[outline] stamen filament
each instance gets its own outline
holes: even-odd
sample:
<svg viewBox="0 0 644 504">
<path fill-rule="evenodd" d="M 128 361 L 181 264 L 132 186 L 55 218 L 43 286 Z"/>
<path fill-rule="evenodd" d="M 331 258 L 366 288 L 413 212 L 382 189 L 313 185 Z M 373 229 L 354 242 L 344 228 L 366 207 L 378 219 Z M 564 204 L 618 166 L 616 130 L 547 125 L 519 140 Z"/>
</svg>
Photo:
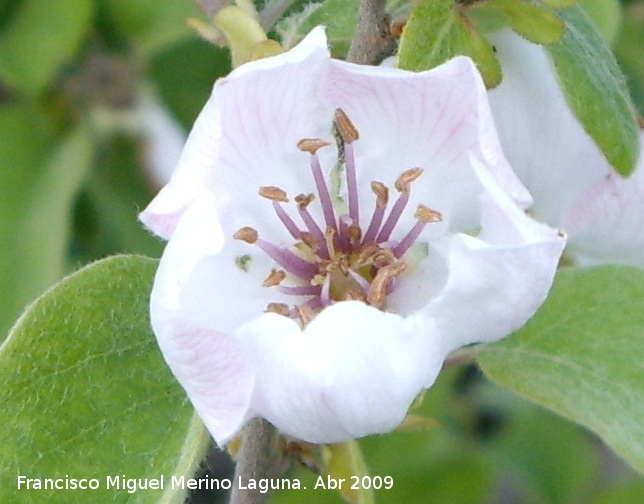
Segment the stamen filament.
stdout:
<svg viewBox="0 0 644 504">
<path fill-rule="evenodd" d="M 374 241 L 376 234 L 380 228 L 388 202 L 388 188 L 383 184 L 374 180 L 371 184 L 372 191 L 376 194 L 376 206 L 369 225 L 361 243 L 364 245 L 368 244 Z"/>
<path fill-rule="evenodd" d="M 278 217 L 293 238 L 299 239 L 302 232 L 297 225 L 282 207 L 279 202 L 273 200 L 273 207 Z"/>
<path fill-rule="evenodd" d="M 313 277 L 317 272 L 317 266 L 299 257 L 287 249 L 282 248 L 275 245 L 260 238 L 254 243 L 284 269 L 289 272 L 300 278 L 307 280 Z"/>
<path fill-rule="evenodd" d="M 386 242 L 389 238 L 405 208 L 410 196 L 409 190 L 400 193 L 388 217 L 380 231 L 376 239 L 376 243 Z"/>
<path fill-rule="evenodd" d="M 277 288 L 278 291 L 284 294 L 291 295 L 305 296 L 310 295 L 316 295 L 320 294 L 321 290 L 320 286 L 311 285 L 297 286 L 287 286 L 279 285 Z"/>
</svg>

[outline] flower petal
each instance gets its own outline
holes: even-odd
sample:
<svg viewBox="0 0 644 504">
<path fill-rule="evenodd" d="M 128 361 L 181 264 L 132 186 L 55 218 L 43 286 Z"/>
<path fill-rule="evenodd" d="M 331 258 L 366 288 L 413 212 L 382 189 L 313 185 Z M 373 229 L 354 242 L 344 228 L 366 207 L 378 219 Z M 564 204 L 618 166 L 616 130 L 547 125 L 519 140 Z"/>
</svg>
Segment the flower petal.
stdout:
<svg viewBox="0 0 644 504">
<path fill-rule="evenodd" d="M 562 224 L 569 234 L 570 251 L 579 261 L 581 265 L 587 265 L 605 263 L 620 263 L 644 267 L 644 157 L 640 157 L 636 170 L 630 177 L 625 179 L 612 173 L 581 195 L 564 216 Z M 641 136 L 641 141 L 644 146 L 644 132 Z"/>
<path fill-rule="evenodd" d="M 491 179 L 486 180 L 483 175 L 482 180 L 488 190 L 482 197 L 482 209 L 481 232 L 477 238 L 462 234 L 437 242 L 430 247 L 430 258 L 434 253 L 445 262 L 447 277 L 438 297 L 430 301 L 420 314 L 435 321 L 437 332 L 446 339 L 449 351 L 471 343 L 494 341 L 506 336 L 523 325 L 543 302 L 551 286 L 559 257 L 565 245 L 565 240 L 562 234 L 529 218 L 508 199 Z"/>
<path fill-rule="evenodd" d="M 540 218 L 553 225 L 559 225 L 561 217 L 568 207 L 576 198 L 609 173 L 610 169 L 606 163 L 597 163 L 603 156 L 592 140 L 585 132 L 570 110 L 556 80 L 554 71 L 544 49 L 523 39 L 509 30 L 502 30 L 490 36 L 490 40 L 495 46 L 503 71 L 503 82 L 488 94 L 504 151 L 511 165 L 533 196 L 535 202 L 531 210 Z"/>
<path fill-rule="evenodd" d="M 170 183 L 161 191 L 140 216 L 142 222 L 161 237 L 169 239 L 185 209 L 207 188 L 215 192 L 222 205 L 229 204 L 241 195 L 241 201 L 248 200 L 250 186 L 255 190 L 262 185 L 280 185 L 288 191 L 302 180 L 292 181 L 291 168 L 298 164 L 308 165 L 308 158 L 296 149 L 296 143 L 301 137 L 329 134 L 324 128 L 320 128 L 320 105 L 315 99 L 317 83 L 322 67 L 329 58 L 324 31 L 317 27 L 298 46 L 284 54 L 248 63 L 216 82 L 211 96 L 197 119 L 187 141 Z M 301 173 L 308 174 L 305 168 Z"/>
<path fill-rule="evenodd" d="M 468 156 L 474 155 L 487 165 L 503 188 L 525 208 L 531 201 L 530 196 L 511 170 L 502 153 L 491 116 L 484 87 L 471 59 L 459 57 L 427 72 L 414 73 L 386 67 L 359 66 L 333 60 L 324 81 L 324 96 L 333 108 L 340 107 L 347 113 L 361 134 L 361 139 L 355 143 L 359 186 L 366 187 L 374 179 L 391 185 L 403 170 L 419 166 L 426 172 L 413 184 L 411 206 L 421 202 L 439 210 L 453 228 L 470 229 L 478 218 L 478 204 L 475 197 L 481 190 L 472 174 Z M 413 212 L 409 212 L 401 221 L 403 229 L 414 223 Z M 372 205 L 371 201 L 365 201 L 365 206 Z M 368 191 L 364 196 L 373 199 Z"/>
<path fill-rule="evenodd" d="M 266 418 L 289 435 L 312 443 L 333 443 L 392 430 L 402 421 L 412 401 L 421 389 L 432 384 L 441 367 L 445 354 L 431 334 L 431 326 L 422 326 L 416 318 L 404 319 L 354 301 L 338 303 L 324 310 L 302 331 L 294 321 L 274 314 L 266 314 L 242 327 L 239 332 L 240 340 L 252 355 L 257 367 L 258 381 L 252 407 L 256 413 Z"/>
<path fill-rule="evenodd" d="M 219 440 L 229 439 L 248 418 L 248 410 L 255 379 L 254 369 L 244 350 L 235 340 L 224 333 L 211 327 L 217 323 L 204 325 L 189 315 L 189 308 L 182 301 L 185 284 L 204 255 L 214 253 L 221 248 L 222 241 L 217 229 L 217 219 L 209 219 L 207 229 L 212 233 L 204 233 L 202 217 L 211 217 L 208 208 L 214 206 L 207 196 L 203 196 L 186 211 L 176 228 L 162 258 L 155 280 L 151 296 L 151 322 L 164 358 L 181 384 L 186 390 L 198 413 L 211 433 Z M 201 234 L 202 240 L 192 240 L 196 234 Z"/>
</svg>

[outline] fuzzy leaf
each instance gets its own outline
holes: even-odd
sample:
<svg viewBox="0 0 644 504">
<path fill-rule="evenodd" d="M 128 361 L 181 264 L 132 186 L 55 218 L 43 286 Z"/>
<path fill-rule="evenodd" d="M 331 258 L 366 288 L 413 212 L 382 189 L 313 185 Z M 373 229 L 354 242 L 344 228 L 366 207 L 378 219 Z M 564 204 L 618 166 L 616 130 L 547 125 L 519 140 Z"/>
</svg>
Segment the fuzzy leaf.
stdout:
<svg viewBox="0 0 644 504">
<path fill-rule="evenodd" d="M 634 170 L 639 155 L 639 129 L 637 124 L 635 108 L 631 101 L 624 78 L 612 54 L 604 41 L 594 28 L 581 7 L 574 7 L 560 13 L 566 24 L 566 33 L 561 42 L 546 47 L 552 57 L 559 80 L 569 105 L 587 132 L 594 140 L 603 152 L 609 162 L 620 175 L 627 176 Z"/>
<path fill-rule="evenodd" d="M 597 434 L 618 453 L 640 471 L 644 471 L 644 370 L 640 359 L 644 352 L 644 312 L 641 308 L 644 301 L 644 271 L 636 268 L 612 266 L 562 271 L 557 278 L 548 300 L 523 329 L 502 341 L 485 347 L 478 354 L 479 363 L 486 374 L 501 385 L 549 409 L 585 426 Z"/>
<path fill-rule="evenodd" d="M 412 11 L 401 38 L 398 56 L 398 67 L 414 71 L 421 71 L 433 68 L 457 55 L 468 55 L 476 64 L 488 88 L 494 87 L 501 82 L 501 68 L 491 45 L 478 31 L 465 15 L 465 11 L 451 0 L 420 0 Z"/>
<path fill-rule="evenodd" d="M 97 262 L 68 277 L 36 301 L 21 318 L 0 350 L 0 424 L 0 502 L 47 503 L 175 503 L 183 502 L 185 492 L 170 486 L 170 475 L 191 477 L 204 452 L 209 437 L 164 362 L 149 327 L 148 296 L 157 261 L 135 256 L 117 256 Z M 99 485 L 97 490 L 36 490 L 18 489 L 18 475 L 30 478 L 97 478 Z M 123 488 L 108 488 L 108 478 L 123 475 L 130 478 L 166 478 L 164 489 L 140 490 L 133 495 Z"/>
</svg>

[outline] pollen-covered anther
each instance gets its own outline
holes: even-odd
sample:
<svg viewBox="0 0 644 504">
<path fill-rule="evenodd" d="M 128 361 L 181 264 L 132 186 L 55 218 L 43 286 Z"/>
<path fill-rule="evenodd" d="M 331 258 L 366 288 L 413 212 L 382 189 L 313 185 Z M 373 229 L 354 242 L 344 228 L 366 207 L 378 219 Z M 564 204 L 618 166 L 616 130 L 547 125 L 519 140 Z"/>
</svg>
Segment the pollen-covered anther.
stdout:
<svg viewBox="0 0 644 504">
<path fill-rule="evenodd" d="M 299 235 L 302 241 L 311 251 L 315 253 L 319 249 L 319 245 L 318 241 L 312 233 L 307 232 L 303 232 Z"/>
<path fill-rule="evenodd" d="M 348 290 L 344 295 L 343 301 L 357 301 L 366 302 L 366 298 L 363 292 L 358 290 Z"/>
<path fill-rule="evenodd" d="M 286 275 L 285 271 L 275 269 L 271 269 L 269 274 L 263 282 L 262 285 L 265 287 L 272 287 L 278 285 L 285 279 Z"/>
<path fill-rule="evenodd" d="M 307 152 L 313 155 L 321 148 L 328 146 L 330 143 L 321 139 L 317 138 L 313 139 L 308 138 L 304 138 L 299 140 L 297 144 L 298 149 L 303 152 Z"/>
<path fill-rule="evenodd" d="M 382 268 L 390 265 L 395 262 L 395 255 L 391 250 L 387 249 L 379 249 L 371 258 L 372 265 L 377 268 Z"/>
<path fill-rule="evenodd" d="M 309 323 L 314 319 L 316 314 L 314 310 L 310 307 L 305 305 L 300 305 L 295 307 L 298 317 L 303 325 L 305 326 Z"/>
<path fill-rule="evenodd" d="M 312 193 L 308 194 L 301 194 L 297 195 L 294 199 L 300 209 L 304 209 L 315 199 L 314 195 Z"/>
<path fill-rule="evenodd" d="M 383 267 L 379 269 L 371 284 L 366 300 L 369 305 L 379 308 L 382 308 L 384 304 L 387 292 L 388 285 L 406 269 L 406 264 L 403 262 L 398 262 Z"/>
<path fill-rule="evenodd" d="M 362 232 L 359 226 L 351 225 L 350 225 L 347 230 L 347 235 L 349 239 L 349 243 L 352 245 L 358 245 L 360 242 L 362 236 Z"/>
<path fill-rule="evenodd" d="M 258 191 L 259 195 L 265 198 L 273 201 L 287 203 L 289 200 L 286 192 L 280 188 L 275 186 L 261 186 Z"/>
<path fill-rule="evenodd" d="M 251 227 L 246 226 L 239 229 L 233 236 L 234 239 L 243 241 L 249 244 L 255 244 L 259 236 L 257 231 Z"/>
<path fill-rule="evenodd" d="M 395 187 L 398 192 L 409 192 L 410 184 L 419 178 L 422 174 L 424 170 L 419 167 L 406 170 L 402 173 L 398 177 L 395 182 Z"/>
<path fill-rule="evenodd" d="M 354 142 L 359 139 L 359 132 L 347 115 L 341 108 L 337 108 L 335 112 L 335 124 L 338 131 L 344 142 L 349 143 Z"/>
<path fill-rule="evenodd" d="M 442 221 L 442 214 L 436 210 L 432 209 L 425 205 L 419 204 L 415 213 L 415 218 L 425 223 L 434 223 Z"/>
<path fill-rule="evenodd" d="M 267 313 L 274 313 L 288 317 L 290 317 L 291 313 L 289 308 L 287 304 L 283 303 L 269 303 L 264 311 Z"/>
<path fill-rule="evenodd" d="M 383 208 L 387 205 L 389 197 L 389 191 L 388 187 L 384 184 L 378 181 L 372 181 L 370 186 L 372 191 L 376 196 L 376 208 Z"/>
</svg>

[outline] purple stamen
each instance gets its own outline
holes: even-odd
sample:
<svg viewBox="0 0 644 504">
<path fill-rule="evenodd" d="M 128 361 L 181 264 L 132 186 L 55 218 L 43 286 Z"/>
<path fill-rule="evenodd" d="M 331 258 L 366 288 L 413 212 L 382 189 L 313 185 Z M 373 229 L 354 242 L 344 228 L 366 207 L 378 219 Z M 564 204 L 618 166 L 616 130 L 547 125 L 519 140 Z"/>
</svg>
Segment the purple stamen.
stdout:
<svg viewBox="0 0 644 504">
<path fill-rule="evenodd" d="M 377 244 L 378 243 L 388 240 L 399 219 L 402 214 L 409 199 L 409 191 L 402 191 L 399 195 L 386 221 L 376 239 Z"/>
<path fill-rule="evenodd" d="M 375 237 L 382 223 L 386 206 L 380 207 L 376 206 L 373 214 L 368 228 L 366 232 L 362 241 L 362 244 L 365 245 L 369 243 L 374 242 Z"/>
<path fill-rule="evenodd" d="M 333 205 L 326 181 L 321 168 L 319 160 L 315 153 L 311 155 L 311 168 L 316 188 L 320 201 L 326 225 L 326 227 L 338 231 Z"/>
<path fill-rule="evenodd" d="M 302 231 L 298 227 L 296 224 L 277 201 L 273 201 L 273 207 L 278 217 L 284 225 L 292 237 L 298 240 L 300 239 Z"/>
<path fill-rule="evenodd" d="M 319 298 L 322 304 L 322 306 L 326 306 L 330 304 L 330 277 L 331 276 L 327 275 L 324 280 L 320 294 Z"/>
<path fill-rule="evenodd" d="M 310 295 L 319 295 L 321 291 L 320 286 L 311 285 L 297 286 L 287 286 L 279 285 L 277 288 L 281 293 L 289 295 L 307 296 Z"/>
<path fill-rule="evenodd" d="M 400 258 L 415 242 L 427 224 L 428 223 L 419 220 L 398 244 L 392 250 L 396 258 Z"/>
<path fill-rule="evenodd" d="M 370 283 L 364 278 L 360 275 L 351 269 L 349 269 L 348 273 L 360 286 L 362 288 L 363 292 L 366 296 L 370 287 Z"/>
<path fill-rule="evenodd" d="M 308 281 L 319 271 L 316 265 L 299 257 L 287 249 L 281 248 L 260 238 L 254 243 L 284 269 L 298 277 Z"/>
<path fill-rule="evenodd" d="M 323 258 L 328 259 L 330 258 L 324 233 L 315 221 L 306 207 L 298 206 L 298 211 L 304 223 L 317 242 L 318 248 L 316 252 L 320 254 Z"/>
</svg>

